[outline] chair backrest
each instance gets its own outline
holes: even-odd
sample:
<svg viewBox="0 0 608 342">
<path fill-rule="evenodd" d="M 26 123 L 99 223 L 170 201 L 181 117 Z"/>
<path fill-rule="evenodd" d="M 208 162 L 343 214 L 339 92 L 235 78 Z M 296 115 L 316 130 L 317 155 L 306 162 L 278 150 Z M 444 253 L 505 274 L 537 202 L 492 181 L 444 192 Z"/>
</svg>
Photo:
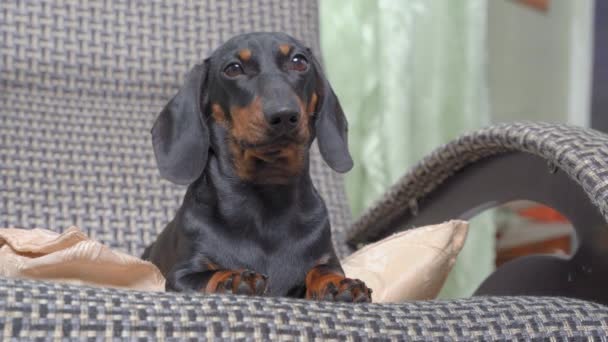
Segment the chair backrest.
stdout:
<svg viewBox="0 0 608 342">
<path fill-rule="evenodd" d="M 306 43 L 319 54 L 317 1 L 256 0 L 252 1 L 225 0 L 185 1 L 112 0 L 104 1 L 3 0 L 0 4 L 0 227 L 48 228 L 59 231 L 76 224 L 91 236 L 112 246 L 137 254 L 151 241 L 173 215 L 180 202 L 185 189 L 161 179 L 155 166 L 149 131 L 158 112 L 176 91 L 189 68 L 234 34 L 251 31 L 285 31 Z M 313 178 L 329 209 L 338 249 L 344 252 L 342 233 L 350 220 L 341 178 L 327 168 L 314 147 L 311 159 Z"/>
</svg>

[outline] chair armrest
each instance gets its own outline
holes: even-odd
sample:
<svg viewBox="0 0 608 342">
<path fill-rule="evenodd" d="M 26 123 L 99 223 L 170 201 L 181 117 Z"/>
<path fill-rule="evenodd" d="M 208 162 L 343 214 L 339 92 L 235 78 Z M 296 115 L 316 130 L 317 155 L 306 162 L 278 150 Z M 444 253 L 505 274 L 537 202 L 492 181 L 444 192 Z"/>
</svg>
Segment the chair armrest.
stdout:
<svg viewBox="0 0 608 342">
<path fill-rule="evenodd" d="M 423 207 L 419 203 L 443 186 L 450 178 L 462 173 L 464 169 L 473 167 L 491 157 L 500 158 L 519 152 L 528 154 L 546 161 L 546 177 L 558 176 L 560 170 L 580 186 L 604 220 L 608 220 L 608 135 L 594 130 L 558 124 L 519 122 L 508 124 L 500 124 L 465 135 L 437 149 L 418 163 L 388 189 L 384 196 L 364 212 L 354 223 L 348 233 L 348 241 L 352 244 L 372 241 L 386 236 L 398 230 L 409 227 L 408 222 L 422 213 Z M 467 219 L 479 212 L 471 212 L 470 208 L 459 217 Z M 466 201 L 466 193 L 461 198 Z"/>
<path fill-rule="evenodd" d="M 608 295 L 599 290 L 600 284 L 608 284 L 608 272 L 597 272 L 608 268 L 608 135 L 589 129 L 558 124 L 524 122 L 498 125 L 467 134 L 452 142 L 440 147 L 419 163 L 390 188 L 385 196 L 363 214 L 353 227 L 348 238 L 350 245 L 375 241 L 399 230 L 451 219 L 469 219 L 485 209 L 513 200 L 531 200 L 551 206 L 564 214 L 575 227 L 578 241 L 578 250 L 573 258 L 566 260 L 525 258 L 498 270 L 480 289 L 482 294 L 539 295 L 555 294 L 595 300 L 608 303 Z M 540 275 L 551 281 L 538 282 Z M 590 274 L 587 269 L 597 270 Z M 507 280 L 517 278 L 517 282 Z M 596 293 L 589 288 L 597 288 Z"/>
</svg>

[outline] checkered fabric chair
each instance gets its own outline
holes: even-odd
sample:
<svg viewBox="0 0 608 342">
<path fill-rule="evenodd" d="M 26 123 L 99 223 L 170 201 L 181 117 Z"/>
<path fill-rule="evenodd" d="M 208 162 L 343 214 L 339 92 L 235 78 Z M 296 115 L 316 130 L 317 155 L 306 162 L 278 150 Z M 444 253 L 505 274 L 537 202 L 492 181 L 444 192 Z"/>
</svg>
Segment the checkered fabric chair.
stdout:
<svg viewBox="0 0 608 342">
<path fill-rule="evenodd" d="M 142 0 L 72 1 L 32 1 L 6 0 L 0 1 L 0 227 L 43 227 L 59 231 L 76 224 L 90 236 L 114 248 L 139 255 L 173 215 L 185 190 L 159 178 L 150 144 L 149 131 L 158 112 L 177 89 L 189 67 L 206 56 L 210 50 L 234 34 L 249 31 L 284 31 L 302 40 L 319 54 L 317 8 L 316 1 L 253 0 L 153 1 Z M 428 301 L 386 305 L 372 304 L 359 305 L 289 299 L 125 291 L 12 279 L 0 279 L 0 333 L 4 339 L 180 339 L 184 338 L 284 340 L 305 339 L 362 339 L 375 337 L 390 339 L 503 339 L 605 337 L 608 333 L 608 308 L 600 304 L 562 297 L 488 296 L 449 301 Z M 608 217 L 607 136 L 595 132 L 561 126 L 535 124 L 504 125 L 465 137 L 442 148 L 418 165 L 358 222 L 352 226 L 341 179 L 324 165 L 315 149 L 311 158 L 311 173 L 329 209 L 334 241 L 342 257 L 353 251 L 346 240 L 357 241 L 383 217 L 411 209 L 413 201 L 422 199 L 462 170 L 492 155 L 519 150 L 550 160 L 579 183 L 603 219 Z M 565 149 L 559 142 L 562 137 L 571 137 Z"/>
</svg>

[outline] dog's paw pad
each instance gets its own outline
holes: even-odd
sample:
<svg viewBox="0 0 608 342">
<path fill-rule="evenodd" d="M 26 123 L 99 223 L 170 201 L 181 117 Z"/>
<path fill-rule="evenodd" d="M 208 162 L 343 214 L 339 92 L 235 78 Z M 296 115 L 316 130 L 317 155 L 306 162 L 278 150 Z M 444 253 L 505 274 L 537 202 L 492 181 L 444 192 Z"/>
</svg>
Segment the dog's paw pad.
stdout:
<svg viewBox="0 0 608 342">
<path fill-rule="evenodd" d="M 371 298 L 372 290 L 367 287 L 361 280 L 357 279 L 344 278 L 338 282 L 329 282 L 321 289 L 310 294 L 307 298 L 316 299 L 320 299 L 330 301 L 343 302 L 366 303 L 371 302 Z"/>
<path fill-rule="evenodd" d="M 219 271 L 214 274 L 210 280 L 206 288 L 206 292 L 211 293 L 229 293 L 245 295 L 264 295 L 267 289 L 267 281 L 268 277 L 250 270 L 231 270 L 227 271 Z"/>
</svg>

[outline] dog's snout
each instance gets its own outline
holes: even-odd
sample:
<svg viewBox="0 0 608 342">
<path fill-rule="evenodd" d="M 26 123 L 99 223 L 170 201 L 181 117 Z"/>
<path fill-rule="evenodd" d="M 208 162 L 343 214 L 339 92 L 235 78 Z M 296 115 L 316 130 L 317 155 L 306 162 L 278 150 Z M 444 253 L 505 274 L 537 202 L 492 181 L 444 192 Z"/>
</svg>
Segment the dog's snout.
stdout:
<svg viewBox="0 0 608 342">
<path fill-rule="evenodd" d="M 293 129 L 298 125 L 299 119 L 299 112 L 286 108 L 282 109 L 268 113 L 267 118 L 268 122 L 274 131 L 275 131 L 279 134 L 285 133 Z"/>
<path fill-rule="evenodd" d="M 273 135 L 280 135 L 289 133 L 295 130 L 301 120 L 300 113 L 300 105 L 301 101 L 290 85 L 283 76 L 275 73 L 270 73 L 259 76 L 258 84 L 261 90 L 260 95 L 262 98 L 264 115 L 267 123 Z"/>
</svg>

